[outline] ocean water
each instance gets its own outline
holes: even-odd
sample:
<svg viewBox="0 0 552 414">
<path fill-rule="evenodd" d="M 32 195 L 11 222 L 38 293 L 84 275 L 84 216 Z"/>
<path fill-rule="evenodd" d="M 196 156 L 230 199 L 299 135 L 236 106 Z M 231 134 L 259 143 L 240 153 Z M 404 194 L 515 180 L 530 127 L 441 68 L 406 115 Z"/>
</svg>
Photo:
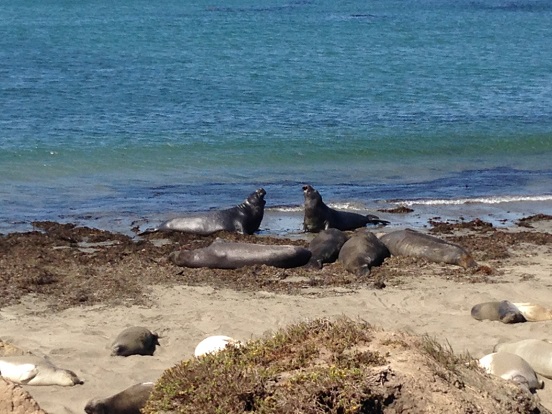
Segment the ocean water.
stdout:
<svg viewBox="0 0 552 414">
<path fill-rule="evenodd" d="M 0 233 L 29 230 L 34 220 L 57 220 L 129 233 L 131 225 L 153 224 L 183 212 L 232 207 L 260 186 L 267 190 L 267 220 L 263 232 L 294 231 L 303 201 L 301 186 L 309 182 L 333 206 L 363 211 L 405 205 L 414 207 L 417 226 L 435 215 L 466 219 L 477 216 L 511 219 L 536 212 L 552 213 L 552 3 L 546 0 L 387 0 L 334 2 L 330 0 L 207 1 L 185 2 L 169 0 L 160 4 L 139 0 L 128 4 L 98 0 L 83 3 L 58 0 L 35 1 L 3 2 L 0 26 Z M 383 215 L 394 222 L 413 219 Z"/>
</svg>

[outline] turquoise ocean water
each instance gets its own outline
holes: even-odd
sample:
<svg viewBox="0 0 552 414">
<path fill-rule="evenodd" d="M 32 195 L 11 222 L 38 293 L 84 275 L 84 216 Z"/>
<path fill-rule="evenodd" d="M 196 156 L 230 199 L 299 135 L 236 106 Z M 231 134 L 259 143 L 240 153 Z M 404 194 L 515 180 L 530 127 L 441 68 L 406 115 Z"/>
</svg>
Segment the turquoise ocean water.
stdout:
<svg viewBox="0 0 552 414">
<path fill-rule="evenodd" d="M 449 208 L 452 216 L 488 213 L 499 205 L 502 212 L 552 212 L 552 2 L 545 0 L 400 0 L 348 1 L 316 0 L 166 1 L 161 4 L 140 0 L 131 2 L 3 1 L 0 23 L 0 233 L 27 230 L 34 219 L 72 222 L 119 231 L 129 231 L 131 224 L 153 223 L 180 212 L 231 207 L 262 185 L 267 191 L 268 212 L 299 212 L 303 201 L 301 185 L 313 184 L 332 205 L 363 210 L 408 204 L 429 214 Z"/>
</svg>

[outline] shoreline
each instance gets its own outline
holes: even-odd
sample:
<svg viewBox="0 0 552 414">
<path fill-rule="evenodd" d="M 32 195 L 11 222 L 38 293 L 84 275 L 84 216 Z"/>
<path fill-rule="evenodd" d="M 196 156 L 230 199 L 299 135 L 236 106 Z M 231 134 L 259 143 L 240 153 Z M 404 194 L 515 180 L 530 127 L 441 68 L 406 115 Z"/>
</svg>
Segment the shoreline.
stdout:
<svg viewBox="0 0 552 414">
<path fill-rule="evenodd" d="M 373 202 L 367 208 L 347 206 L 329 203 L 328 205 L 339 210 L 352 211 L 362 214 L 374 214 L 391 222 L 386 229 L 399 229 L 409 227 L 416 229 L 428 228 L 430 220 L 454 223 L 468 222 L 477 219 L 490 223 L 497 228 L 506 228 L 516 226 L 517 221 L 523 218 L 539 214 L 552 215 L 552 200 L 534 200 L 508 201 L 496 203 L 467 202 L 460 204 L 453 203 L 441 204 L 426 203 L 419 204 L 415 201 L 404 202 Z M 93 214 L 81 215 L 60 214 L 56 217 L 44 217 L 35 221 L 49 221 L 99 229 L 137 238 L 136 227 L 143 229 L 154 226 L 165 220 L 186 214 L 184 213 L 167 212 L 154 216 L 144 217 L 124 212 L 119 215 L 112 211 L 97 211 Z M 290 207 L 265 207 L 265 214 L 258 235 L 296 238 L 302 233 L 303 205 Z M 0 223 L 0 234 L 22 233 L 35 230 L 31 222 L 19 222 L 15 223 Z M 407 213 L 392 213 L 388 211 L 401 206 L 407 206 L 414 211 Z"/>
</svg>

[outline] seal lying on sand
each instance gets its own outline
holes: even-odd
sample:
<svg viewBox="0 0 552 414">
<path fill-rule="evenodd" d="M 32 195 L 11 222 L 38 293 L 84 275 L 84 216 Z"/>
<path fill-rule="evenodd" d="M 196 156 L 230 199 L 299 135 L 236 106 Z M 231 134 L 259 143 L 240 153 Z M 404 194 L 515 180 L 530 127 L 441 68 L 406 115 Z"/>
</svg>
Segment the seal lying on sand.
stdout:
<svg viewBox="0 0 552 414">
<path fill-rule="evenodd" d="M 140 414 L 140 410 L 144 407 L 154 387 L 154 382 L 146 382 L 134 385 L 112 396 L 105 398 L 97 398 L 89 401 L 83 410 L 88 414 Z"/>
<path fill-rule="evenodd" d="M 330 228 L 336 228 L 343 231 L 352 230 L 371 224 L 380 225 L 386 225 L 390 222 L 380 219 L 374 215 L 362 215 L 354 212 L 340 211 L 331 208 L 324 203 L 319 192 L 309 185 L 303 186 L 304 198 L 304 214 L 303 229 L 307 232 L 319 232 L 322 230 Z"/>
<path fill-rule="evenodd" d="M 483 320 L 500 321 L 507 324 L 523 322 L 527 322 L 525 318 L 518 308 L 511 302 L 504 300 L 505 301 L 486 302 L 478 304 L 472 307 L 471 312 L 471 316 L 477 320 Z"/>
<path fill-rule="evenodd" d="M 268 245 L 226 241 L 218 238 L 207 247 L 193 250 L 182 250 L 173 252 L 169 255 L 169 259 L 175 264 L 179 266 L 195 268 L 205 267 L 209 268 L 234 269 L 246 266 L 263 264 L 281 268 L 291 268 L 305 265 L 311 257 L 311 251 L 302 247 L 290 245 Z"/>
<path fill-rule="evenodd" d="M 348 239 L 348 236 L 340 230 L 333 228 L 329 228 L 318 233 L 312 240 L 309 245 L 309 250 L 311 251 L 312 255 L 307 265 L 321 269 L 324 263 L 333 263 L 338 259 L 339 252 L 344 244 Z"/>
<path fill-rule="evenodd" d="M 506 300 L 502 301 L 498 301 L 486 302 L 475 305 L 471 311 L 471 316 L 478 320 L 485 320 L 500 321 L 504 323 L 530 322 L 552 320 L 552 310 L 537 304 L 527 303 L 513 303 Z"/>
<path fill-rule="evenodd" d="M 344 267 L 350 272 L 358 276 L 366 276 L 370 274 L 371 267 L 381 265 L 386 257 L 390 256 L 389 250 L 374 234 L 367 230 L 363 229 L 356 232 L 345 242 L 338 255 L 338 260 L 343 263 Z"/>
<path fill-rule="evenodd" d="M 522 386 L 526 387 L 531 391 L 544 388 L 544 382 L 538 380 L 537 376 L 533 368 L 524 359 L 517 355 L 507 352 L 497 352 L 486 355 L 479 360 L 479 364 L 487 373 L 498 376 L 506 380 L 512 381 Z"/>
<path fill-rule="evenodd" d="M 410 229 L 395 231 L 383 235 L 380 239 L 394 256 L 410 256 L 424 258 L 433 262 L 439 262 L 458 265 L 465 268 L 476 267 L 477 264 L 469 253 L 465 249 L 460 246 L 432 236 Z"/>
<path fill-rule="evenodd" d="M 112 351 L 111 356 L 118 356 L 143 355 L 153 355 L 156 349 L 156 345 L 160 345 L 158 341 L 159 336 L 148 329 L 144 327 L 139 327 L 135 326 L 124 329 L 116 338 L 111 347 Z"/>
<path fill-rule="evenodd" d="M 545 377 L 552 379 L 552 343 L 546 340 L 532 339 L 521 340 L 521 341 L 497 344 L 494 348 L 494 352 L 509 352 L 517 355 L 524 359 L 537 373 Z"/>
<path fill-rule="evenodd" d="M 72 386 L 78 384 L 83 384 L 84 382 L 78 378 L 76 374 L 72 371 L 55 367 L 52 363 L 42 358 L 31 355 L 25 355 L 23 356 L 12 356 L 0 358 L 0 375 L 4 378 L 18 384 L 31 385 L 49 385 Z"/>
<path fill-rule="evenodd" d="M 234 346 L 238 347 L 241 345 L 240 342 L 230 337 L 221 335 L 216 335 L 214 336 L 210 336 L 201 341 L 196 347 L 194 351 L 194 356 L 198 358 L 207 354 L 214 353 L 218 352 L 224 349 L 228 346 Z"/>
<path fill-rule="evenodd" d="M 243 203 L 228 209 L 191 214 L 184 217 L 176 218 L 166 221 L 156 228 L 148 229 L 138 235 L 161 231 L 178 231 L 201 235 L 208 235 L 220 231 L 238 232 L 244 234 L 252 234 L 258 230 L 264 215 L 264 207 L 266 202 L 264 199 L 266 192 L 263 188 L 259 188 L 246 199 Z"/>
</svg>

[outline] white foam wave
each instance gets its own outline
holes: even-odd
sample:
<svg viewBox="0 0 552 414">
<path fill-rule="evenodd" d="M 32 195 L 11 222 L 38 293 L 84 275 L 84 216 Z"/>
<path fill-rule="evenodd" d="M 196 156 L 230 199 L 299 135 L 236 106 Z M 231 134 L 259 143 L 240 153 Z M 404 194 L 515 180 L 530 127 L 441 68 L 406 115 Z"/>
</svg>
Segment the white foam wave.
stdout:
<svg viewBox="0 0 552 414">
<path fill-rule="evenodd" d="M 478 203 L 483 204 L 497 204 L 502 203 L 525 202 L 541 202 L 552 201 L 552 195 L 541 195 L 539 196 L 510 196 L 488 197 L 463 198 L 457 199 L 445 199 L 399 200 L 391 200 L 393 204 L 408 206 L 421 205 L 451 205 L 474 204 Z"/>
</svg>

